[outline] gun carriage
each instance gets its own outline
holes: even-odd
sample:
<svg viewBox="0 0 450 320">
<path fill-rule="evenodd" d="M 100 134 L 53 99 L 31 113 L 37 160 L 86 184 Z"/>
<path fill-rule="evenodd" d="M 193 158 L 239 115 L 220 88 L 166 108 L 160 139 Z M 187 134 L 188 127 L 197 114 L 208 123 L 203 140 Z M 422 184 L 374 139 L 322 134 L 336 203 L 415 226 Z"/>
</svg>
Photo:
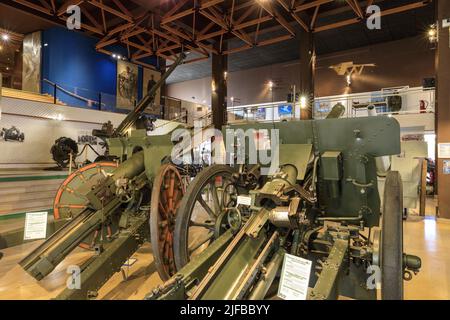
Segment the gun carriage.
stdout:
<svg viewBox="0 0 450 320">
<path fill-rule="evenodd" d="M 154 102 L 157 91 L 172 72 L 183 60 L 185 55 L 181 54 L 165 73 L 148 94 L 114 131 L 107 125 L 105 130 L 92 132 L 107 141 L 109 153 L 107 160 L 89 164 L 70 175 L 59 188 L 54 203 L 54 219 L 65 219 L 66 224 L 35 250 L 20 262 L 21 266 L 37 280 L 41 280 L 52 272 L 76 247 L 80 246 L 93 251 L 93 256 L 80 266 L 81 288 L 66 288 L 56 299 L 82 299 L 95 298 L 99 289 L 115 273 L 120 270 L 122 266 L 144 242 L 151 239 L 152 247 L 158 271 L 163 279 L 167 279 L 176 272 L 172 246 L 173 228 L 177 208 L 185 190 L 185 182 L 176 166 L 171 163 L 170 156 L 173 145 L 170 133 L 181 124 L 171 123 L 172 130 L 166 134 L 148 136 L 145 123 L 140 125 L 145 109 Z"/>
<path fill-rule="evenodd" d="M 147 129 L 140 129 L 139 121 L 146 107 L 153 102 L 157 89 L 182 60 L 180 56 L 136 108 L 125 119 L 115 131 L 95 132 L 108 141 L 109 156 L 116 160 L 93 163 L 80 169 L 67 178 L 58 191 L 54 206 L 55 218 L 68 220 L 66 224 L 20 263 L 25 270 L 39 281 L 45 277 L 78 246 L 93 250 L 93 255 L 80 268 L 81 288 L 66 288 L 57 299 L 80 299 L 95 298 L 99 289 L 145 241 L 150 240 L 158 273 L 165 283 L 148 294 L 147 299 L 262 299 L 272 296 L 286 253 L 313 261 L 313 268 L 308 299 L 334 299 L 343 296 L 360 299 L 377 299 L 377 290 L 371 290 L 368 279 L 374 269 L 381 272 L 381 298 L 386 299 L 403 299 L 403 279 L 409 280 L 421 267 L 420 258 L 403 253 L 402 206 L 402 179 L 396 171 L 387 175 L 382 206 L 378 192 L 376 158 L 400 154 L 400 128 L 395 119 L 384 117 L 320 120 L 225 126 L 223 130 L 229 160 L 239 155 L 248 155 L 245 161 L 227 165 L 213 165 L 199 172 L 171 162 L 170 156 L 174 143 L 170 134 L 147 136 Z M 268 175 L 266 162 L 251 161 L 251 150 L 246 141 L 254 141 L 255 135 L 244 135 L 250 129 L 266 132 L 274 130 L 270 150 L 271 158 L 279 159 Z M 185 175 L 196 175 L 187 188 Z"/>
<path fill-rule="evenodd" d="M 253 124 L 224 127 L 223 132 L 231 157 L 245 150 L 248 156 L 250 147 L 243 142 L 253 140 L 255 135 L 241 136 L 248 129 L 268 131 L 276 130 L 279 140 L 279 148 L 270 147 L 272 155 L 279 158 L 278 170 L 266 176 L 261 175 L 262 164 L 248 163 L 232 166 L 214 165 L 201 172 L 190 184 L 181 202 L 175 225 L 174 252 L 178 271 L 171 279 L 148 294 L 147 299 L 262 299 L 273 296 L 284 255 L 289 254 L 311 260 L 313 264 L 308 299 L 336 299 L 341 296 L 359 299 L 377 299 L 376 281 L 369 279 L 377 269 L 381 278 L 381 299 L 403 299 L 403 279 L 409 280 L 421 267 L 420 258 L 403 253 L 402 206 L 402 182 L 398 172 L 389 172 L 386 181 L 382 206 L 377 184 L 376 158 L 400 154 L 400 129 L 397 120 L 385 117 L 351 119 L 334 119 L 266 124 Z M 207 198 L 212 198 L 212 204 L 205 203 Z"/>
</svg>

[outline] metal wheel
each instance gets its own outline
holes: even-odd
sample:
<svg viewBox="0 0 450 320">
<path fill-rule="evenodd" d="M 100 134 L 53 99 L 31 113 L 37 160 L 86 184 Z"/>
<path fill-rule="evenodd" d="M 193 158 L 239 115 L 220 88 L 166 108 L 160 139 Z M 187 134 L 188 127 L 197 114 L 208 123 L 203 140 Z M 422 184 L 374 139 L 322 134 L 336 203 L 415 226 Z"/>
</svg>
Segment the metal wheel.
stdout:
<svg viewBox="0 0 450 320">
<path fill-rule="evenodd" d="M 383 208 L 382 218 L 381 245 L 380 265 L 381 263 L 381 295 L 383 300 L 403 300 L 403 221 L 402 217 L 403 211 L 403 198 L 402 181 L 399 172 L 394 171 L 390 171 L 386 177 Z"/>
<path fill-rule="evenodd" d="M 179 208 L 181 200 L 185 192 L 185 186 L 182 178 L 176 167 L 170 164 L 164 164 L 161 168 L 153 183 L 150 214 L 150 231 L 153 254 L 157 270 L 162 280 L 167 280 L 176 273 L 176 268 L 173 249 L 173 241 L 177 209 Z"/>
<path fill-rule="evenodd" d="M 205 169 L 198 174 L 190 184 L 180 204 L 180 207 L 175 224 L 174 251 L 175 255 L 175 262 L 178 270 L 188 263 L 192 257 L 200 253 L 226 229 L 221 225 L 227 221 L 224 215 L 227 207 L 234 197 L 231 194 L 235 188 L 231 187 L 234 169 L 225 165 L 214 165 Z"/>
<path fill-rule="evenodd" d="M 60 186 L 55 197 L 53 207 L 54 220 L 65 219 L 69 219 L 75 217 L 84 210 L 89 202 L 86 197 L 86 194 L 103 178 L 105 174 L 111 173 L 117 168 L 118 164 L 114 162 L 101 162 L 90 164 L 72 173 Z M 97 238 L 109 237 L 114 232 L 112 224 L 105 224 L 105 228 L 95 231 L 92 235 L 87 237 L 79 246 L 87 249 L 92 249 Z"/>
</svg>

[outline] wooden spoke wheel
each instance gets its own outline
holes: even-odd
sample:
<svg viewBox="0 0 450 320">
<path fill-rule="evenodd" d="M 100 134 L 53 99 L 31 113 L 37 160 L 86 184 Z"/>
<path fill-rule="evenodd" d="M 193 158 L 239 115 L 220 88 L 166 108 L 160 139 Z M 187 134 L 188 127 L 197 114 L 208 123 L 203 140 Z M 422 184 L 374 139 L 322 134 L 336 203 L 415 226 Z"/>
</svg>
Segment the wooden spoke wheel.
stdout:
<svg viewBox="0 0 450 320">
<path fill-rule="evenodd" d="M 104 174 L 112 173 L 117 168 L 118 164 L 114 162 L 100 162 L 90 164 L 72 173 L 60 186 L 55 197 L 53 207 L 54 220 L 65 219 L 69 219 L 77 216 L 86 208 L 89 202 L 86 196 L 99 181 L 104 178 Z M 102 239 L 110 237 L 115 231 L 115 227 L 116 223 L 109 221 L 98 230 L 95 231 L 82 242 L 79 246 L 88 249 L 92 249 L 98 239 Z"/>
<path fill-rule="evenodd" d="M 176 167 L 170 164 L 164 164 L 161 168 L 153 183 L 150 213 L 150 226 L 151 242 L 155 264 L 158 272 L 162 280 L 167 280 L 176 273 L 177 268 L 175 264 L 173 244 L 175 224 L 177 212 L 182 198 L 185 193 L 185 186 L 182 178 Z"/>
<path fill-rule="evenodd" d="M 174 250 L 176 267 L 180 269 L 189 262 L 192 257 L 200 253 L 208 247 L 223 231 L 227 229 L 226 209 L 232 202 L 233 195 L 227 193 L 236 191 L 232 186 L 232 177 L 235 172 L 234 168 L 224 165 L 213 165 L 201 171 L 189 185 L 185 195 L 182 199 L 175 224 Z"/>
</svg>

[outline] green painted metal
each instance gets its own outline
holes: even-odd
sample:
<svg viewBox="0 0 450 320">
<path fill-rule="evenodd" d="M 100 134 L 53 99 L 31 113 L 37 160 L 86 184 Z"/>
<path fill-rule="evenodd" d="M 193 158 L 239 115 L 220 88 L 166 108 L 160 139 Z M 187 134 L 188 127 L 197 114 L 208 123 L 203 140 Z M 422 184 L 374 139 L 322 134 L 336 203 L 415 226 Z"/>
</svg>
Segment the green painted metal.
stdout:
<svg viewBox="0 0 450 320">
<path fill-rule="evenodd" d="M 15 213 L 0 215 L 0 221 L 5 220 L 18 219 L 23 218 L 25 217 L 27 212 L 18 212 L 20 213 Z M 48 214 L 53 214 L 53 209 L 51 208 L 47 208 L 49 209 L 44 209 L 36 211 L 30 211 L 33 212 L 42 212 L 46 211 L 50 213 Z"/>
<path fill-rule="evenodd" d="M 81 287 L 72 289 L 67 288 L 56 297 L 56 300 L 83 300 L 95 298 L 99 289 L 103 286 L 112 275 L 120 270 L 123 265 L 144 242 L 148 240 L 149 236 L 148 221 L 144 215 L 143 217 L 133 218 L 126 233 L 122 233 L 112 242 L 104 246 L 102 254 L 95 255 L 87 261 L 80 267 L 81 271 Z"/>
<path fill-rule="evenodd" d="M 287 251 L 313 261 L 313 265 L 320 273 L 318 277 L 312 276 L 313 288 L 310 292 L 309 299 L 336 299 L 343 293 L 354 298 L 371 299 L 376 298 L 376 291 L 368 289 L 365 285 L 368 276 L 365 272 L 366 266 L 372 262 L 373 243 L 360 235 L 361 228 L 378 226 L 380 222 L 380 201 L 378 192 L 375 161 L 376 157 L 400 154 L 400 128 L 397 120 L 387 117 L 350 119 L 333 119 L 263 124 L 259 123 L 226 126 L 223 130 L 226 138 L 225 145 L 238 149 L 226 151 L 236 155 L 244 149 L 247 155 L 251 147 L 242 145 L 245 137 L 253 139 L 249 130 L 279 130 L 274 136 L 279 137 L 280 165 L 279 170 L 261 181 L 260 185 L 253 190 L 246 190 L 254 201 L 244 216 L 245 223 L 215 261 L 197 260 L 197 267 L 210 270 L 200 279 L 190 279 L 183 276 L 173 277 L 161 287 L 167 291 L 157 289 L 151 297 L 158 299 L 243 299 L 264 299 L 281 265 L 283 256 Z M 236 189 L 242 179 L 246 177 L 244 168 L 236 178 Z M 280 233 L 279 245 L 272 248 L 270 241 Z M 274 144 L 272 140 L 271 155 L 277 155 Z M 228 129 L 238 133 L 233 137 Z M 205 251 L 212 250 L 214 242 Z M 184 268 L 191 268 L 190 262 Z M 190 184 L 197 183 L 195 178 Z"/>
<path fill-rule="evenodd" d="M 308 299 L 315 300 L 324 300 L 328 299 L 337 300 L 339 291 L 337 287 L 338 279 L 340 272 L 342 272 L 344 259 L 346 256 L 350 241 L 342 239 L 336 239 L 326 260 L 322 265 L 322 270 L 318 279 L 313 289 L 309 293 Z"/>
<path fill-rule="evenodd" d="M 4 249 L 24 244 L 24 243 L 33 242 L 32 240 L 26 241 L 24 239 L 24 227 L 22 227 L 0 234 L 0 249 Z M 66 220 L 52 220 L 47 223 L 47 239 L 58 230 L 66 223 L 69 222 Z M 19 219 L 23 221 L 23 226 L 25 223 L 25 219 Z"/>
<path fill-rule="evenodd" d="M 188 292 L 198 283 L 204 278 L 210 268 L 220 256 L 230 243 L 234 236 L 231 230 L 228 230 L 197 256 L 193 257 L 189 263 L 180 270 L 168 281 L 163 285 L 156 288 L 150 293 L 146 297 L 147 300 L 179 300 L 186 299 Z"/>
<path fill-rule="evenodd" d="M 327 151 L 322 154 L 321 159 L 322 176 L 324 180 L 331 181 L 338 181 L 342 179 L 341 164 L 341 153 L 337 151 Z"/>
<path fill-rule="evenodd" d="M 326 215 L 330 217 L 352 217 L 356 218 L 362 215 L 362 219 L 367 227 L 378 226 L 380 214 L 380 198 L 378 192 L 375 158 L 378 157 L 398 154 L 401 152 L 400 145 L 400 127 L 398 122 L 393 118 L 381 116 L 377 117 L 315 120 L 291 122 L 267 123 L 252 123 L 224 126 L 223 131 L 226 138 L 226 129 L 259 130 L 278 130 L 280 145 L 313 144 L 314 153 L 320 155 L 326 152 L 334 151 L 342 153 L 342 173 L 343 177 L 339 183 L 341 194 L 338 200 L 330 198 L 327 190 L 322 182 L 324 178 L 319 174 L 319 201 Z M 227 145 L 231 144 L 225 140 Z"/>
<path fill-rule="evenodd" d="M 90 207 L 84 210 L 67 223 L 67 224 L 51 236 L 49 240 L 42 244 L 23 260 L 19 264 L 36 279 L 40 280 L 46 276 L 77 246 L 89 235 L 99 227 L 106 217 L 113 214 L 119 207 L 122 203 L 118 197 L 113 194 L 117 188 L 116 183 L 117 179 L 134 177 L 143 172 L 144 168 L 143 161 L 143 155 L 140 151 L 114 171 L 113 175 L 105 178 L 102 184 L 95 188 L 85 196 L 90 202 Z"/>
<path fill-rule="evenodd" d="M 235 292 L 239 287 L 248 270 L 253 264 L 257 256 L 258 251 L 262 248 L 267 237 L 264 232 L 261 232 L 257 238 L 245 237 L 236 249 L 230 256 L 230 259 L 222 267 L 214 280 L 204 294 L 198 297 L 203 300 L 228 300 L 237 293 Z"/>
<path fill-rule="evenodd" d="M 305 176 L 307 166 L 311 158 L 313 146 L 312 144 L 280 144 L 280 165 L 291 164 L 295 166 L 298 170 L 297 180 L 303 180 Z"/>
<path fill-rule="evenodd" d="M 113 172 L 116 167 L 110 166 L 106 166 L 101 163 L 97 163 L 92 165 L 86 170 L 81 169 L 73 174 L 73 179 L 64 181 L 57 194 L 54 205 L 58 207 L 54 209 L 58 212 L 57 218 L 60 219 L 70 218 L 81 213 L 84 208 L 82 207 L 88 204 L 86 196 L 104 177 L 104 174 L 109 174 Z"/>
<path fill-rule="evenodd" d="M 82 290 L 65 290 L 57 299 L 89 299 L 122 265 L 137 249 L 145 241 L 149 240 L 149 231 L 148 224 L 150 188 L 162 162 L 167 160 L 173 147 L 171 133 L 161 136 L 147 136 L 146 130 L 134 130 L 137 122 L 147 107 L 154 102 L 156 92 L 175 68 L 182 62 L 185 55 L 181 55 L 131 113 L 127 116 L 113 133 L 96 132 L 107 139 L 110 155 L 118 158 L 119 166 L 113 170 L 99 174 L 93 169 L 91 179 L 81 176 L 75 178 L 67 193 L 63 193 L 62 205 L 82 205 L 76 212 L 62 212 L 62 216 L 70 216 L 71 219 L 45 242 L 19 263 L 31 275 L 38 280 L 43 279 L 75 248 L 86 238 L 108 230 L 107 237 L 100 237 L 100 243 L 96 243 L 94 248 L 97 255 L 83 264 L 81 274 Z M 117 227 L 109 233 L 111 226 Z"/>
<path fill-rule="evenodd" d="M 67 178 L 68 174 L 63 174 L 59 175 L 47 175 L 27 176 L 20 176 L 4 177 L 0 177 L 0 183 L 9 182 L 15 182 L 32 181 L 53 180 L 58 180 Z"/>
<path fill-rule="evenodd" d="M 252 290 L 248 298 L 250 300 L 263 300 L 265 297 L 277 274 L 281 267 L 286 251 L 282 247 L 275 252 L 275 253 L 270 261 L 265 268 L 265 272 L 264 277 L 261 277 Z"/>
</svg>

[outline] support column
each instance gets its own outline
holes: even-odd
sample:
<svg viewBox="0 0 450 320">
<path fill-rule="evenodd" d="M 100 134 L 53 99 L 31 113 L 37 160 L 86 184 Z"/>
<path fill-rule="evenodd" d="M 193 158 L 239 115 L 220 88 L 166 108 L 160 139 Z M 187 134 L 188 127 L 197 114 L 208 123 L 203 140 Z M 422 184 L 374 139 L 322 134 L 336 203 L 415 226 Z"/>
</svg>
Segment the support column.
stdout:
<svg viewBox="0 0 450 320">
<path fill-rule="evenodd" d="M 163 119 L 165 119 L 166 109 L 165 103 L 166 89 L 166 82 L 164 82 L 160 90 L 160 99 L 159 103 L 162 107 L 160 111 L 162 120 Z M 161 73 L 161 75 L 165 73 L 166 69 L 166 60 L 160 57 L 157 57 L 157 67 L 158 69 Z"/>
<path fill-rule="evenodd" d="M 300 45 L 300 85 L 299 92 L 301 97 L 306 97 L 306 105 L 301 110 L 301 119 L 303 120 L 312 119 L 312 111 L 314 100 L 314 86 L 315 66 L 316 58 L 314 40 L 314 36 L 313 32 L 307 32 L 303 30 L 299 33 Z"/>
<path fill-rule="evenodd" d="M 438 48 L 436 52 L 436 78 L 437 82 L 436 87 L 436 121 L 437 143 L 450 143 L 450 90 L 448 90 L 450 79 L 450 27 L 443 28 L 443 20 L 450 18 L 450 1 L 445 1 L 441 0 L 436 2 L 437 10 L 437 15 L 439 27 L 439 38 Z M 450 219 L 450 174 L 444 174 L 444 161 L 450 161 L 450 158 L 441 159 L 437 158 L 438 194 L 438 207 L 440 217 Z"/>
<path fill-rule="evenodd" d="M 216 129 L 221 129 L 226 122 L 227 98 L 227 83 L 226 79 L 227 73 L 227 56 L 223 54 L 212 54 L 212 72 L 211 95 L 211 100 L 212 118 L 213 124 Z M 220 42 L 217 42 L 214 47 L 218 52 L 222 52 L 226 50 L 226 45 L 224 41 L 221 47 Z"/>
</svg>

